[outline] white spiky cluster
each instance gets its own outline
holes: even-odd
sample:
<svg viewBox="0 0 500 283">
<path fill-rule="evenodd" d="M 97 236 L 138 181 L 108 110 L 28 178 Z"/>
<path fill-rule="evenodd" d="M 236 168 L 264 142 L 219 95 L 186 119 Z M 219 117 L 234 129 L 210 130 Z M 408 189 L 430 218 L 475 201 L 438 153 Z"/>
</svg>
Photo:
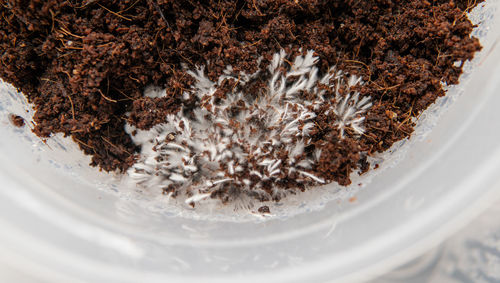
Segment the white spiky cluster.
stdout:
<svg viewBox="0 0 500 283">
<path fill-rule="evenodd" d="M 316 65 L 318 58 L 313 55 L 313 51 L 308 51 L 305 56 L 297 56 L 290 67 L 285 51 L 274 55 L 267 69 L 251 74 L 234 74 L 230 66 L 216 83 L 211 81 L 205 76 L 203 67 L 188 73 L 197 80 L 192 89 L 183 94 L 186 100 L 195 95 L 198 102 L 195 109 L 167 116 L 165 123 L 158 125 L 147 131 L 138 131 L 133 138 L 134 142 L 142 147 L 140 160 L 128 171 L 134 183 L 150 188 L 161 188 L 173 194 L 184 194 L 188 196 L 187 203 L 195 203 L 216 194 L 229 198 L 242 194 L 264 200 L 280 198 L 279 183 L 287 178 L 305 186 L 323 184 L 328 181 L 314 175 L 312 170 L 321 157 L 321 148 L 307 147 L 311 144 L 310 133 L 315 127 L 316 112 L 326 103 L 337 118 L 335 124 L 343 138 L 348 127 L 355 136 L 364 132 L 362 124 L 366 110 L 371 106 L 369 97 L 360 98 L 359 93 L 349 89 L 362 83 L 361 78 L 348 76 L 332 67 L 325 76 L 320 76 Z M 263 78 L 267 79 L 267 87 L 257 94 L 246 93 L 245 86 Z M 235 87 L 221 99 L 214 95 L 218 88 L 229 80 Z M 304 93 L 314 94 L 314 99 L 303 99 Z M 127 124 L 127 132 L 135 129 Z M 326 91 L 325 86 L 332 91 Z"/>
</svg>

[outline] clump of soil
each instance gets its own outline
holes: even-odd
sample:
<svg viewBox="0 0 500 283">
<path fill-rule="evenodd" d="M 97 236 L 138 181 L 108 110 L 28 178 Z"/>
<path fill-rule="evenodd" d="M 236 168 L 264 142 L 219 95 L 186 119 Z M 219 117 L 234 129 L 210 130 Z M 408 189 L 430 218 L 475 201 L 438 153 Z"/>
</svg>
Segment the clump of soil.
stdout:
<svg viewBox="0 0 500 283">
<path fill-rule="evenodd" d="M 15 114 L 10 114 L 9 118 L 12 124 L 17 127 L 20 128 L 24 127 L 25 123 L 25 121 L 22 117 Z"/>
<path fill-rule="evenodd" d="M 457 85 L 464 61 L 470 60 L 481 47 L 477 39 L 470 36 L 473 26 L 466 14 L 473 7 L 468 0 L 404 1 L 298 0 L 210 0 L 206 1 L 186 0 L 87 0 L 83 1 L 33 0 L 5 0 L 0 2 L 0 77 L 21 90 L 35 107 L 34 132 L 42 138 L 60 132 L 73 138 L 84 152 L 92 156 L 92 165 L 107 171 L 124 171 L 134 164 L 140 149 L 123 129 L 126 122 L 144 131 L 164 122 L 166 115 L 178 112 L 181 106 L 189 109 L 189 103 L 182 101 L 183 93 L 193 85 L 195 79 L 185 71 L 203 65 L 209 79 L 215 81 L 230 64 L 235 74 L 241 71 L 250 74 L 269 65 L 273 55 L 283 49 L 292 56 L 302 54 L 304 50 L 314 50 L 319 59 L 319 68 L 324 74 L 332 66 L 363 78 L 364 83 L 358 90 L 361 96 L 370 95 L 373 104 L 366 114 L 364 135 L 356 137 L 348 131 L 343 139 L 327 117 L 318 112 L 311 138 L 314 145 L 322 148 L 320 162 L 311 171 L 318 177 L 345 185 L 351 184 L 349 176 L 354 170 L 369 170 L 366 156 L 387 150 L 395 142 L 410 136 L 413 130 L 413 119 L 444 93 L 441 83 Z M 142 92 L 150 85 L 167 89 L 164 97 L 145 97 Z M 221 87 L 217 94 L 222 97 L 231 92 L 229 87 Z M 256 82 L 254 89 L 262 87 Z"/>
<path fill-rule="evenodd" d="M 258 208 L 258 212 L 262 214 L 269 214 L 270 212 L 270 210 L 268 206 L 262 206 Z"/>
</svg>

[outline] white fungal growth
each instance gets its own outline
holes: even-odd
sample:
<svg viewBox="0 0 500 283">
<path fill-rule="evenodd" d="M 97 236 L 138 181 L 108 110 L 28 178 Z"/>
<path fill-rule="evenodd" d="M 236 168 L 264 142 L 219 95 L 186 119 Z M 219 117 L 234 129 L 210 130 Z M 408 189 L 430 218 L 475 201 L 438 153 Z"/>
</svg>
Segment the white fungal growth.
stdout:
<svg viewBox="0 0 500 283">
<path fill-rule="evenodd" d="M 282 190 L 277 189 L 286 181 L 302 187 L 325 184 L 329 181 L 314 174 L 313 168 L 320 159 L 322 150 L 311 143 L 311 134 L 318 130 L 315 121 L 318 112 L 326 106 L 334 126 L 338 128 L 340 138 L 344 138 L 347 132 L 352 138 L 364 133 L 363 125 L 364 115 L 371 105 L 369 97 L 362 97 L 353 88 L 363 83 L 360 78 L 332 68 L 322 77 L 316 65 L 318 59 L 311 50 L 303 56 L 296 56 L 290 66 L 286 53 L 282 50 L 274 55 L 267 68 L 249 75 L 244 73 L 234 74 L 231 67 L 227 67 L 223 75 L 215 82 L 207 78 L 202 67 L 188 72 L 195 80 L 193 87 L 182 96 L 186 99 L 194 97 L 198 100 L 195 109 L 183 109 L 176 114 L 167 116 L 165 123 L 157 125 L 148 131 L 138 131 L 132 137 L 135 143 L 142 147 L 140 159 L 128 172 L 133 182 L 144 187 L 162 189 L 174 195 L 186 195 L 188 204 L 199 202 L 216 195 L 227 201 L 245 197 L 269 200 L 282 197 Z M 221 99 L 214 94 L 225 82 L 232 86 Z M 150 89 L 148 95 L 158 97 L 161 91 Z M 132 132 L 135 128 L 127 124 L 127 131 Z M 258 93 L 252 92 L 248 89 L 260 89 Z"/>
<path fill-rule="evenodd" d="M 144 96 L 152 98 L 160 98 L 165 96 L 166 94 L 166 90 L 156 86 L 150 86 L 146 88 L 144 92 Z"/>
<path fill-rule="evenodd" d="M 362 122 L 366 119 L 363 115 L 372 105 L 369 97 L 365 97 L 360 100 L 359 97 L 359 93 L 355 92 L 354 95 L 348 94 L 344 97 L 339 99 L 338 105 L 334 109 L 334 113 L 338 116 L 337 120 L 334 124 L 339 128 L 342 138 L 344 135 L 346 128 L 351 128 L 356 134 L 360 135 L 364 133 L 364 129 L 362 126 Z"/>
</svg>

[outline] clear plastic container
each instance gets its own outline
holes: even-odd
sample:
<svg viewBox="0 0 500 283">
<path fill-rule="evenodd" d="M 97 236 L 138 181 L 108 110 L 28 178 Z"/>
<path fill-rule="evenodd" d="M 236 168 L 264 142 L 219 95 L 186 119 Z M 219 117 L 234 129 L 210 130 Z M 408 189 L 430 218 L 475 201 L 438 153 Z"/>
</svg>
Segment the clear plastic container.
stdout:
<svg viewBox="0 0 500 283">
<path fill-rule="evenodd" d="M 3 84 L 0 90 L 0 186 L 0 274 L 18 282 L 193 282 L 352 282 L 368 280 L 424 252 L 467 223 L 500 196 L 500 131 L 500 44 L 500 11 L 498 1 L 491 0 L 474 11 L 473 20 L 481 25 L 474 33 L 481 38 L 484 48 L 472 63 L 468 64 L 460 85 L 449 89 L 449 94 L 423 115 L 415 137 L 408 142 L 399 144 L 388 160 L 399 160 L 397 166 L 384 165 L 366 186 L 358 190 L 353 187 L 346 189 L 327 187 L 322 190 L 338 197 L 320 198 L 314 208 L 306 203 L 295 203 L 295 213 L 288 213 L 276 206 L 279 215 L 268 219 L 207 219 L 194 212 L 178 213 L 160 206 L 161 200 L 137 202 L 137 191 L 123 193 L 110 176 L 88 167 L 88 157 L 83 157 L 72 143 L 60 137 L 49 140 L 47 145 L 31 134 L 28 127 L 18 129 L 9 124 L 8 113 L 28 115 L 18 93 Z M 353 193 L 356 201 L 346 201 Z"/>
</svg>

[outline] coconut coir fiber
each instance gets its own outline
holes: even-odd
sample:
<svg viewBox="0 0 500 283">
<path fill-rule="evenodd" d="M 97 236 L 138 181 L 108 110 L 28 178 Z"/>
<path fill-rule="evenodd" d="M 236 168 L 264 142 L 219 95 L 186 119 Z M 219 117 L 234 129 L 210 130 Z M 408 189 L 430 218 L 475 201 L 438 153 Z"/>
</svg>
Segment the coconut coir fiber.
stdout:
<svg viewBox="0 0 500 283">
<path fill-rule="evenodd" d="M 319 59 L 319 69 L 324 73 L 332 66 L 363 78 L 364 83 L 358 90 L 361 96 L 370 95 L 373 104 L 366 114 L 363 135 L 355 138 L 349 132 L 341 140 L 329 119 L 318 114 L 311 136 L 312 143 L 322 146 L 320 162 L 310 170 L 318 177 L 344 185 L 350 184 L 349 174 L 356 170 L 365 171 L 369 169 L 366 156 L 387 150 L 393 143 L 411 135 L 416 117 L 439 97 L 445 95 L 442 84 L 457 84 L 464 61 L 470 60 L 481 47 L 477 39 L 470 36 L 473 27 L 466 14 L 473 6 L 470 1 L 375 0 L 365 1 L 339 0 L 249 0 L 245 1 L 221 0 L 198 1 L 194 0 L 90 0 L 82 1 L 36 0 L 2 0 L 0 6 L 0 77 L 21 90 L 35 107 L 34 132 L 41 137 L 62 133 L 73 138 L 84 152 L 92 156 L 92 165 L 107 171 L 125 171 L 134 163 L 140 150 L 123 128 L 126 122 L 144 130 L 165 122 L 165 116 L 180 110 L 183 92 L 190 88 L 195 79 L 185 71 L 204 65 L 208 77 L 215 82 L 229 64 L 237 72 L 252 73 L 269 63 L 275 53 L 283 49 L 289 54 L 297 55 L 306 50 L 314 50 Z M 150 85 L 166 88 L 166 96 L 153 98 L 143 96 L 144 89 Z M 222 86 L 216 94 L 223 97 L 230 92 Z"/>
</svg>

